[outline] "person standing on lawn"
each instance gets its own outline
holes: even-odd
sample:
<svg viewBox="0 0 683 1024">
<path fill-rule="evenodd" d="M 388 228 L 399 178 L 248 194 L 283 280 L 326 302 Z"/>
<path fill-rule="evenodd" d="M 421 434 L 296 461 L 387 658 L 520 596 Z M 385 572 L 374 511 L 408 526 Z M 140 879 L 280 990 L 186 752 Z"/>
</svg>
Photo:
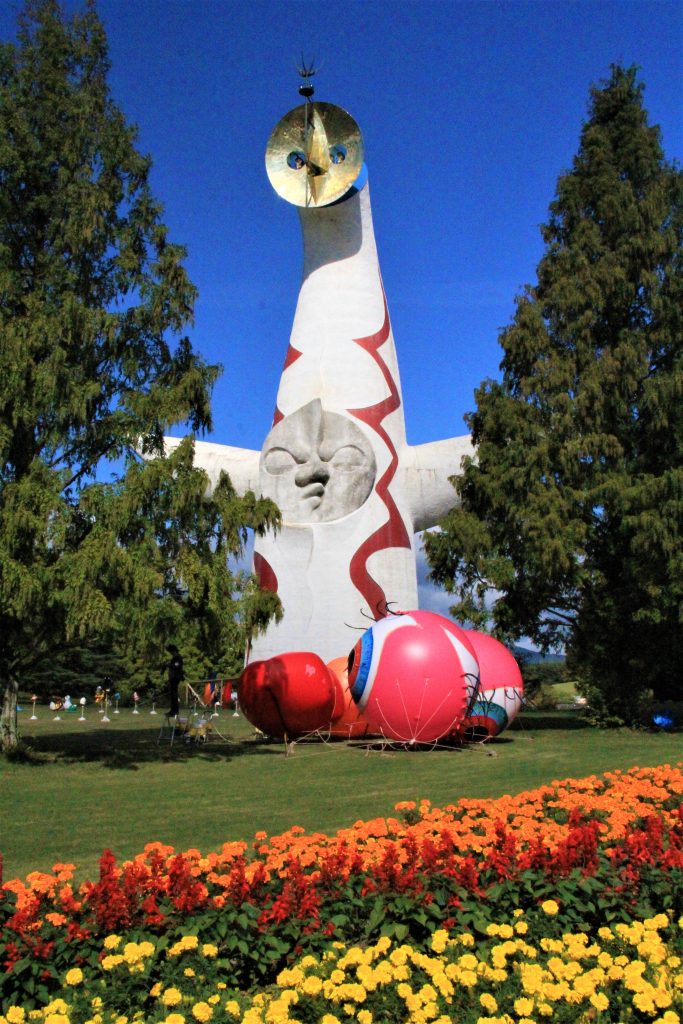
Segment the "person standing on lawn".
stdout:
<svg viewBox="0 0 683 1024">
<path fill-rule="evenodd" d="M 179 686 L 184 678 L 184 669 L 183 660 L 177 648 L 174 644 L 168 644 L 167 651 L 171 656 L 167 667 L 170 698 L 170 704 L 169 717 L 176 717 L 179 713 Z"/>
</svg>

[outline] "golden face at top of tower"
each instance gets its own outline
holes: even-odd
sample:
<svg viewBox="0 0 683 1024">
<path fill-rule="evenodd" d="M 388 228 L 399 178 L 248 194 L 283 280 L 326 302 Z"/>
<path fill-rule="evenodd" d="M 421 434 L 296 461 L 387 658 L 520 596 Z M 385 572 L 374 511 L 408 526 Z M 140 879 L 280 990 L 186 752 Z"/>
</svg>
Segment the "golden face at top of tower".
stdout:
<svg viewBox="0 0 683 1024">
<path fill-rule="evenodd" d="M 295 205 L 303 207 L 319 207 L 328 205 L 343 197 L 354 184 L 362 168 L 364 151 L 360 129 L 354 119 L 340 107 L 328 103 L 310 102 L 293 109 L 280 120 L 271 134 L 266 151 L 266 168 L 271 185 L 280 196 Z"/>
</svg>

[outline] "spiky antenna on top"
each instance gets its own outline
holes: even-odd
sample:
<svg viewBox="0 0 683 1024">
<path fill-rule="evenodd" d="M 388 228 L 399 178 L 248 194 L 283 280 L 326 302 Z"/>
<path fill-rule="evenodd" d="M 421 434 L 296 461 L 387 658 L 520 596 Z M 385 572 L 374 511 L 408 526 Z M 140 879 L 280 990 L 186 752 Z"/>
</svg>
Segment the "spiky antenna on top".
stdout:
<svg viewBox="0 0 683 1024">
<path fill-rule="evenodd" d="M 310 80 L 316 73 L 319 69 L 315 67 L 315 60 L 314 58 L 307 64 L 302 53 L 301 65 L 297 67 L 298 75 L 305 80 L 299 87 L 299 93 L 308 100 L 314 93 L 314 86 Z"/>
</svg>

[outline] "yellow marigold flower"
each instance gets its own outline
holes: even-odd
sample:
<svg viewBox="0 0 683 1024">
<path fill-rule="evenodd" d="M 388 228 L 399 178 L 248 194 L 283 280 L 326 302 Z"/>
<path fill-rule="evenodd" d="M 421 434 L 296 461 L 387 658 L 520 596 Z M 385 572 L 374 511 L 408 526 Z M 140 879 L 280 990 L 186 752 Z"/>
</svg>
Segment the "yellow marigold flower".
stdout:
<svg viewBox="0 0 683 1024">
<path fill-rule="evenodd" d="M 454 988 L 451 982 L 447 977 L 443 970 L 438 970 L 433 973 L 432 979 L 434 984 L 442 996 L 448 997 L 452 995 L 454 991 Z M 384 982 L 384 978 L 380 980 Z"/>
<path fill-rule="evenodd" d="M 175 1012 L 167 1015 L 163 1023 L 164 1024 L 185 1024 L 185 1015 Z"/>
<path fill-rule="evenodd" d="M 65 983 L 70 986 L 75 986 L 79 984 L 83 981 L 83 971 L 79 968 L 71 968 L 67 973 L 65 977 Z"/>
<path fill-rule="evenodd" d="M 191 951 L 197 949 L 199 944 L 198 936 L 194 935 L 183 936 L 183 937 L 167 950 L 167 957 L 173 957 L 178 956 L 187 951 Z"/>
<path fill-rule="evenodd" d="M 555 900 L 549 899 L 541 903 L 541 908 L 543 912 L 550 916 L 556 915 L 559 911 L 559 904 Z"/>
<path fill-rule="evenodd" d="M 325 1013 L 321 1020 L 321 1024 L 341 1024 L 338 1017 L 333 1014 Z"/>
<path fill-rule="evenodd" d="M 523 935 L 527 934 L 529 929 L 528 923 L 524 921 L 517 921 L 514 926 L 514 930 L 516 934 Z"/>
<path fill-rule="evenodd" d="M 111 954 L 104 957 L 102 961 L 103 970 L 110 971 L 124 962 L 124 957 L 119 954 Z"/>
<path fill-rule="evenodd" d="M 206 943 L 202 945 L 202 955 L 208 958 L 213 958 L 217 957 L 218 953 L 218 947 L 211 943 Z"/>
<path fill-rule="evenodd" d="M 654 1000 L 649 992 L 640 991 L 634 993 L 633 1000 L 633 1005 L 642 1012 L 652 1015 L 656 1012 Z"/>
<path fill-rule="evenodd" d="M 433 934 L 431 940 L 431 948 L 435 953 L 439 954 L 444 952 L 448 943 L 448 932 L 444 929 L 438 929 Z"/>
<path fill-rule="evenodd" d="M 156 998 L 160 994 L 162 990 L 162 986 L 160 982 L 156 982 L 150 990 L 150 997 Z"/>
<path fill-rule="evenodd" d="M 207 1001 L 211 1006 L 215 1005 L 220 1002 L 220 997 L 218 994 L 214 994 L 208 998 Z"/>
<path fill-rule="evenodd" d="M 534 1003 L 532 999 L 525 997 L 520 997 L 515 1000 L 514 1005 L 515 1013 L 521 1016 L 527 1016 L 534 1011 Z"/>
<path fill-rule="evenodd" d="M 234 1016 L 240 1015 L 241 1011 L 240 1005 L 235 999 L 226 1001 L 225 1006 L 225 1011 Z"/>
<path fill-rule="evenodd" d="M 96 995 L 91 1001 L 91 1007 L 96 1010 L 101 1009 L 103 1004 L 102 998 Z"/>
<path fill-rule="evenodd" d="M 277 983 L 279 987 L 294 986 L 302 983 L 304 979 L 304 973 L 298 965 L 292 968 L 284 969 L 277 977 Z"/>
<path fill-rule="evenodd" d="M 161 996 L 161 1001 L 164 1006 L 170 1007 L 178 1005 L 182 1000 L 182 993 L 176 988 L 172 987 L 165 990 Z"/>
<path fill-rule="evenodd" d="M 211 1019 L 213 1015 L 213 1009 L 206 1001 L 200 1001 L 192 1006 L 192 1014 L 196 1020 L 203 1024 Z"/>
<path fill-rule="evenodd" d="M 186 967 L 183 972 L 184 976 L 189 977 L 195 977 L 195 973 L 194 969 L 190 967 Z"/>
<path fill-rule="evenodd" d="M 492 1014 L 497 1011 L 498 1005 L 494 996 L 489 993 L 482 993 L 479 998 L 480 1003 L 485 1010 L 490 1014 Z"/>
<path fill-rule="evenodd" d="M 323 984 L 321 979 L 314 975 L 305 978 L 304 982 L 301 986 L 301 990 L 304 994 L 312 996 L 318 995 L 322 989 Z"/>
<path fill-rule="evenodd" d="M 361 1009 L 357 1015 L 357 1019 L 359 1022 L 359 1024 L 373 1024 L 373 1013 L 366 1009 Z"/>
<path fill-rule="evenodd" d="M 258 1008 L 253 1007 L 247 1010 L 246 1010 L 242 1019 L 242 1024 L 262 1024 L 263 1020 L 262 1016 Z"/>
<path fill-rule="evenodd" d="M 51 1013 L 45 1015 L 44 1024 L 70 1024 L 69 1015 L 62 1013 Z"/>
<path fill-rule="evenodd" d="M 381 936 L 377 942 L 374 948 L 376 952 L 380 955 L 385 953 L 389 949 L 391 945 L 391 940 L 386 936 Z M 367 1014 L 370 1011 L 362 1011 Z"/>
<path fill-rule="evenodd" d="M 600 1012 L 606 1010 L 609 1005 L 609 1000 L 604 993 L 600 992 L 601 993 L 595 993 L 591 995 L 589 1000 L 593 1007 Z"/>
<path fill-rule="evenodd" d="M 115 934 L 109 934 L 104 940 L 104 948 L 109 950 L 117 948 L 121 941 L 121 937 Z"/>
<path fill-rule="evenodd" d="M 459 958 L 458 963 L 461 968 L 468 970 L 475 970 L 478 965 L 478 961 L 475 955 L 470 953 L 466 953 Z"/>
<path fill-rule="evenodd" d="M 16 1006 L 10 1006 L 5 1015 L 5 1020 L 10 1024 L 21 1024 L 25 1019 L 25 1011 L 22 1007 Z"/>
</svg>

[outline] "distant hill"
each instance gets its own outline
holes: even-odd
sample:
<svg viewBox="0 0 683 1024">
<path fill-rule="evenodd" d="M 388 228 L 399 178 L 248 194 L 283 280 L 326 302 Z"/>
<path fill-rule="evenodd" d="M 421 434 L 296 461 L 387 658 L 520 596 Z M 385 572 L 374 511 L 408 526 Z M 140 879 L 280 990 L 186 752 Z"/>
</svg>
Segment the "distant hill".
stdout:
<svg viewBox="0 0 683 1024">
<path fill-rule="evenodd" d="M 547 662 L 564 663 L 566 659 L 565 655 L 553 652 L 546 654 L 524 647 L 517 645 L 513 645 L 512 652 L 517 660 L 521 663 L 526 665 L 542 662 Z"/>
</svg>

